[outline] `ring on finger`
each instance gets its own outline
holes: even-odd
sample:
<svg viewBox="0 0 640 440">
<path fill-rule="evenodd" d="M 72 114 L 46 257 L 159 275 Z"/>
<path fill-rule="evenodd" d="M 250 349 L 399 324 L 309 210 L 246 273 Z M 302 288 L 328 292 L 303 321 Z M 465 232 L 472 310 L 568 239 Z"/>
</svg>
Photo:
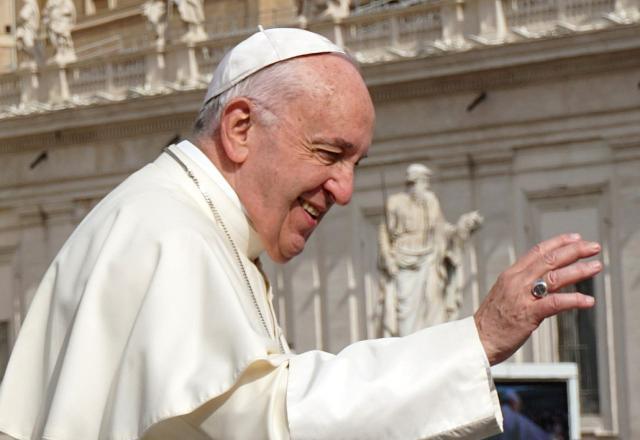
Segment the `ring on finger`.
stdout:
<svg viewBox="0 0 640 440">
<path fill-rule="evenodd" d="M 541 278 L 536 280 L 533 284 L 531 289 L 531 293 L 534 297 L 538 298 L 542 298 L 546 296 L 548 293 L 548 286 L 544 279 Z"/>
</svg>

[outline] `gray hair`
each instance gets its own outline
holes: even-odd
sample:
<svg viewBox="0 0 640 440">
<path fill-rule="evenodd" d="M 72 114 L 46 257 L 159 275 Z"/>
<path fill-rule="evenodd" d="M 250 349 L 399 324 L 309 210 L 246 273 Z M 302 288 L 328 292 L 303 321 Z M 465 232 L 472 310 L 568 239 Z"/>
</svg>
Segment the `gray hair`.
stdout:
<svg viewBox="0 0 640 440">
<path fill-rule="evenodd" d="M 265 125 L 272 125 L 279 119 L 271 110 L 288 101 L 296 98 L 306 91 L 313 90 L 316 85 L 309 83 L 308 79 L 304 77 L 302 70 L 298 68 L 302 61 L 302 56 L 283 61 L 269 66 L 245 79 L 228 90 L 206 102 L 202 107 L 194 124 L 193 132 L 195 136 L 213 136 L 219 129 L 223 110 L 232 99 L 240 97 L 245 97 L 251 100 L 255 107 L 257 117 L 259 122 Z M 340 54 L 330 54 L 335 56 L 339 56 L 347 60 L 357 68 L 357 64 L 351 57 Z"/>
</svg>

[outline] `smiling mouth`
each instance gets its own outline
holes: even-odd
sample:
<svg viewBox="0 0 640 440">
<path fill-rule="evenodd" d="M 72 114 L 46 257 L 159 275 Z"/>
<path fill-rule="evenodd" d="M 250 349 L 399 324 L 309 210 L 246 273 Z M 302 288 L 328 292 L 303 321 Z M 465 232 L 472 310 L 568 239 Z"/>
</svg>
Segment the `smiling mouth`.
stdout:
<svg viewBox="0 0 640 440">
<path fill-rule="evenodd" d="M 302 207 L 312 218 L 317 220 L 320 214 L 320 212 L 313 206 L 302 198 L 297 199 L 299 200 L 300 204 Z"/>
</svg>

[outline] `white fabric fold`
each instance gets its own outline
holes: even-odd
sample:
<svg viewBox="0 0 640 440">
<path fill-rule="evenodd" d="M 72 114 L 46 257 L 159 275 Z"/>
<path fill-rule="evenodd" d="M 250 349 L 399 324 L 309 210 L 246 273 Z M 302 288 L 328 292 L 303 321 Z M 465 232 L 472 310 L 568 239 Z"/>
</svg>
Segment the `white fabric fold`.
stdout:
<svg viewBox="0 0 640 440">
<path fill-rule="evenodd" d="M 326 439 L 409 440 L 429 438 L 443 439 L 464 438 L 482 438 L 501 432 L 502 416 L 487 360 L 478 337 L 473 317 L 427 329 L 406 337 L 364 341 L 350 345 L 336 356 L 315 350 L 291 358 L 287 397 L 287 409 L 291 438 L 295 440 Z"/>
<path fill-rule="evenodd" d="M 489 368 L 472 319 L 438 326 L 404 338 L 365 341 L 351 345 L 337 355 L 314 351 L 294 356 L 280 353 L 279 340 L 285 341 L 276 322 L 267 285 L 255 261 L 262 249 L 261 241 L 237 202 L 212 176 L 210 168 L 179 147 L 171 150 L 189 167 L 219 211 L 236 246 L 266 323 L 262 324 L 227 238 L 215 221 L 205 199 L 178 163 L 166 153 L 132 176 L 105 198 L 81 223 L 50 266 L 36 294 L 17 341 L 0 390 L 0 430 L 18 439 L 85 440 L 182 439 L 224 438 L 229 439 L 359 439 L 478 438 L 498 432 L 501 415 Z"/>
<path fill-rule="evenodd" d="M 20 439 L 82 440 L 101 439 L 128 440 L 137 438 L 156 421 L 188 413 L 230 389 L 248 366 L 262 358 L 277 366 L 287 360 L 279 354 L 278 329 L 272 319 L 265 283 L 253 260 L 262 250 L 260 240 L 241 211 L 191 159 L 175 151 L 188 164 L 225 218 L 226 225 L 237 245 L 270 333 L 265 332 L 225 235 L 214 221 L 207 203 L 179 165 L 166 154 L 130 177 L 99 204 L 73 233 L 46 273 L 21 330 L 0 390 L 0 430 Z"/>
</svg>

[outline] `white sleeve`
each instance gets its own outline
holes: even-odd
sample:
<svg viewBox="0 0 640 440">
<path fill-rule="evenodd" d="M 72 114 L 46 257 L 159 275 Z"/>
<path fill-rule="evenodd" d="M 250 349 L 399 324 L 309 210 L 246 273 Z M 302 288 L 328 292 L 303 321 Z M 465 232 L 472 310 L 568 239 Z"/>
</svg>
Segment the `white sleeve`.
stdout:
<svg viewBox="0 0 640 440">
<path fill-rule="evenodd" d="M 500 432 L 502 427 L 502 415 L 487 359 L 478 336 L 473 317 L 423 330 L 406 337 L 364 341 L 350 345 L 337 355 L 316 351 L 307 352 L 290 358 L 286 403 L 290 435 L 293 440 L 322 439 L 366 439 L 405 440 L 431 438 L 483 438 Z"/>
</svg>

